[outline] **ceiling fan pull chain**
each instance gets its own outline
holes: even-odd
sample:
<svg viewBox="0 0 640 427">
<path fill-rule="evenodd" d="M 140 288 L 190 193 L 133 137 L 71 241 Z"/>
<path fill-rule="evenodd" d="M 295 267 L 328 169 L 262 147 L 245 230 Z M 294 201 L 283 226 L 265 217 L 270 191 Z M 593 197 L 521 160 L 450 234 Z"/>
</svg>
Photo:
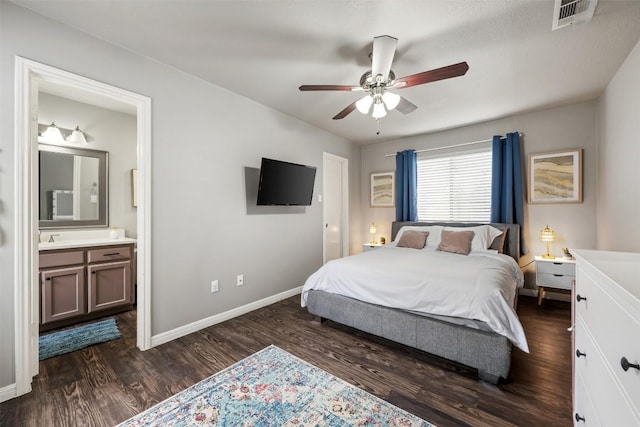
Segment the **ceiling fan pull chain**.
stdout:
<svg viewBox="0 0 640 427">
<path fill-rule="evenodd" d="M 379 135 L 380 133 L 380 123 L 379 119 L 376 119 L 377 129 L 376 135 Z"/>
</svg>

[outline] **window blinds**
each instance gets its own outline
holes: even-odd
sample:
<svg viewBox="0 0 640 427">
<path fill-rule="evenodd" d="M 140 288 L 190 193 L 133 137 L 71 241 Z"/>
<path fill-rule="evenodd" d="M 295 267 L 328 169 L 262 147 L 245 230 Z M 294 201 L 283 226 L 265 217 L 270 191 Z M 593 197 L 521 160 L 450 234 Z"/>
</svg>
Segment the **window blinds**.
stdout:
<svg viewBox="0 0 640 427">
<path fill-rule="evenodd" d="M 417 160 L 417 190 L 418 220 L 425 221 L 490 222 L 492 157 L 491 147 L 479 151 L 449 154 L 441 156 L 420 155 Z"/>
</svg>

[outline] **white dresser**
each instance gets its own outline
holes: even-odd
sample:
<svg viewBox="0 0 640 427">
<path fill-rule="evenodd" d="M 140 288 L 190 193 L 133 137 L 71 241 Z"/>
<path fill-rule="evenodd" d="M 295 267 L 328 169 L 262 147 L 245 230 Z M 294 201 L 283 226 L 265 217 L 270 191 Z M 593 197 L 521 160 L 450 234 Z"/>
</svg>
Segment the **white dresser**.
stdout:
<svg viewBox="0 0 640 427">
<path fill-rule="evenodd" d="M 573 347 L 573 418 L 575 426 L 640 426 L 640 253 L 629 253 L 583 250 L 576 250 L 576 284 L 573 290 L 572 316 L 575 325 Z"/>
</svg>

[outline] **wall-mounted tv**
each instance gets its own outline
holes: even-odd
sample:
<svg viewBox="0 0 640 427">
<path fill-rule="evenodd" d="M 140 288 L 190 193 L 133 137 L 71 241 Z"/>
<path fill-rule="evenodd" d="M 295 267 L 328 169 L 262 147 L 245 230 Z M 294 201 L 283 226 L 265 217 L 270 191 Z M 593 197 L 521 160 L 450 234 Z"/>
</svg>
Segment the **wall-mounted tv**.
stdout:
<svg viewBox="0 0 640 427">
<path fill-rule="evenodd" d="M 262 158 L 257 200 L 257 205 L 276 205 L 299 206 L 309 206 L 312 202 L 314 184 L 316 171 L 315 167 L 265 158 Z"/>
</svg>

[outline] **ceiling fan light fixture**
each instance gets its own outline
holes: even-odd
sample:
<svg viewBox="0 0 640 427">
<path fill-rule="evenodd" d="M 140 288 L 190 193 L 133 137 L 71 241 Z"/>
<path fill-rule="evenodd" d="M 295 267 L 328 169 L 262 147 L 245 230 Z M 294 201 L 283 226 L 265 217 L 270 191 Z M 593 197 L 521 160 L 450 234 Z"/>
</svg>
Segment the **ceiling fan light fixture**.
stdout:
<svg viewBox="0 0 640 427">
<path fill-rule="evenodd" d="M 386 91 L 382 96 L 382 100 L 388 110 L 392 110 L 396 108 L 398 105 L 400 101 L 400 96 L 394 93 Z"/>
<path fill-rule="evenodd" d="M 373 111 L 372 116 L 374 119 L 378 119 L 386 116 L 386 111 L 383 103 L 381 102 L 376 102 L 373 107 Z"/>
<path fill-rule="evenodd" d="M 373 99 L 371 95 L 367 95 L 362 98 L 356 102 L 356 107 L 358 111 L 365 115 L 369 113 L 371 106 L 373 103 Z"/>
</svg>

